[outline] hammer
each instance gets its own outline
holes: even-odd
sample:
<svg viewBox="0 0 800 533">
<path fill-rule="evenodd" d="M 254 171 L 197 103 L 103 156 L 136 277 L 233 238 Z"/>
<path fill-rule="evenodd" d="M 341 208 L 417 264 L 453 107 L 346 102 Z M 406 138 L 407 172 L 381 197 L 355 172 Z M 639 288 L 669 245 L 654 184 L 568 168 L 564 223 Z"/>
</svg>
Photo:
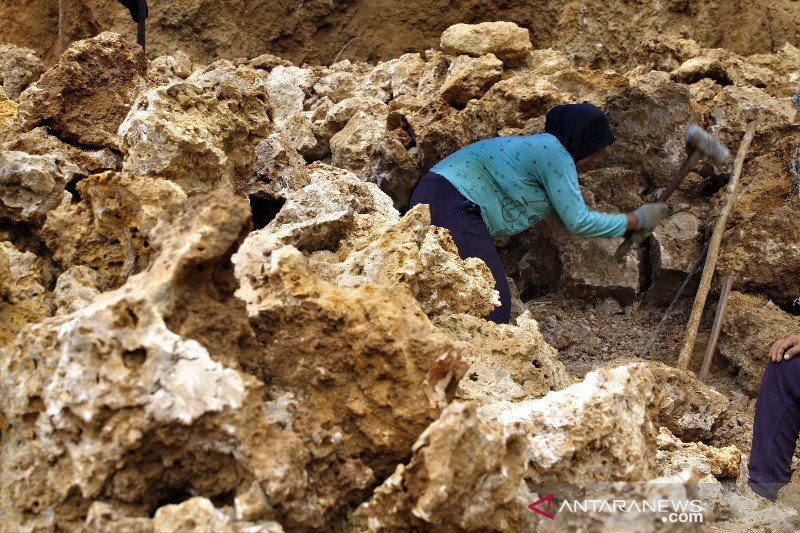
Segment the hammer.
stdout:
<svg viewBox="0 0 800 533">
<path fill-rule="evenodd" d="M 684 136 L 687 143 L 687 157 L 677 174 L 665 189 L 661 192 L 656 201 L 660 203 L 665 202 L 674 192 L 688 173 L 704 154 L 719 164 L 729 158 L 729 150 L 717 139 L 695 124 L 690 124 Z M 639 245 L 650 236 L 650 232 L 635 232 L 619 246 L 614 255 L 616 261 L 621 261 L 629 251 L 633 244 Z"/>
</svg>

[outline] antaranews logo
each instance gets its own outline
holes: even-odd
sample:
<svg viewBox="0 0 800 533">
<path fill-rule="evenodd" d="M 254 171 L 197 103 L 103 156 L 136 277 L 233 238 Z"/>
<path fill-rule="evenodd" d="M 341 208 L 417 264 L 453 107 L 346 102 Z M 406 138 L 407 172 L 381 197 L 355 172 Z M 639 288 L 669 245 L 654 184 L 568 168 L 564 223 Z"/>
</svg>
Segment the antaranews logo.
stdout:
<svg viewBox="0 0 800 533">
<path fill-rule="evenodd" d="M 550 494 L 528 505 L 528 509 L 529 509 L 549 519 L 553 520 L 555 516 L 537 507 L 541 504 L 545 502 L 547 503 L 547 511 L 549 511 L 552 505 L 552 501 L 556 495 Z"/>
</svg>

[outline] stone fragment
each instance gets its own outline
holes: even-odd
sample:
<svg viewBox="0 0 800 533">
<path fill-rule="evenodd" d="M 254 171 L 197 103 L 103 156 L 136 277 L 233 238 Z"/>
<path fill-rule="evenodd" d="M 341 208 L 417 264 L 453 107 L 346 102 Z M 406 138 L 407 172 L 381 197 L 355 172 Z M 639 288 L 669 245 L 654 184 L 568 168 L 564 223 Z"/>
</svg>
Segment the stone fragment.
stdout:
<svg viewBox="0 0 800 533">
<path fill-rule="evenodd" d="M 274 117 L 275 125 L 279 128 L 293 115 L 301 113 L 304 109 L 304 102 L 315 81 L 312 72 L 308 69 L 292 66 L 285 67 L 279 65 L 272 69 L 266 82 L 266 89 L 269 95 L 269 100 L 274 108 Z"/>
<path fill-rule="evenodd" d="M 664 305 L 670 303 L 678 289 L 684 282 L 693 264 L 699 256 L 703 247 L 703 207 L 699 206 L 693 209 L 674 212 L 659 224 L 652 234 L 650 244 L 651 248 L 650 253 L 651 284 L 647 291 L 647 299 Z M 689 285 L 687 289 L 691 292 L 693 286 Z"/>
<path fill-rule="evenodd" d="M 706 56 L 701 56 L 689 59 L 684 62 L 677 68 L 671 72 L 672 79 L 678 82 L 686 84 L 692 84 L 704 78 L 710 78 L 724 85 L 731 83 L 724 65 L 718 59 Z"/>
<path fill-rule="evenodd" d="M 11 242 L 0 242 L 0 348 L 6 346 L 26 324 L 36 322 L 52 314 L 52 296 L 46 289 L 47 283 L 43 261 L 32 252 L 19 252 Z"/>
<path fill-rule="evenodd" d="M 719 352 L 738 368 L 737 381 L 751 397 L 756 397 L 761 381 L 761 377 L 769 359 L 769 351 L 775 342 L 800 331 L 800 320 L 782 310 L 771 302 L 759 296 L 745 294 L 734 290 L 730 295 L 724 318 L 718 346 Z"/>
<path fill-rule="evenodd" d="M 457 108 L 463 108 L 470 100 L 479 98 L 495 83 L 501 79 L 503 63 L 492 54 L 488 54 L 477 58 L 466 56 L 458 56 L 451 62 L 443 83 L 439 90 L 441 97 L 450 104 Z"/>
<path fill-rule="evenodd" d="M 430 425 L 414 444 L 412 457 L 408 465 L 399 465 L 393 474 L 376 489 L 373 497 L 358 508 L 351 519 L 350 528 L 355 531 L 444 530 L 456 528 L 462 531 L 523 531 L 523 525 L 533 526 L 527 506 L 533 499 L 522 478 L 524 467 L 524 439 L 522 435 L 505 436 L 501 424 L 480 421 L 473 404 L 460 402 L 450 405 L 434 423 Z"/>
<path fill-rule="evenodd" d="M 425 66 L 425 62 L 419 53 L 409 53 L 385 62 L 378 63 L 364 80 L 361 92 L 383 102 L 387 102 L 403 95 L 415 96 Z"/>
<path fill-rule="evenodd" d="M 188 194 L 210 191 L 222 186 L 229 185 L 240 191 L 252 176 L 255 145 L 272 131 L 272 109 L 265 87 L 260 81 L 253 84 L 236 75 L 218 70 L 212 70 L 204 74 L 179 82 L 149 90 L 140 96 L 119 129 L 122 140 L 122 150 L 125 154 L 123 170 L 136 175 L 163 178 L 175 182 Z"/>
<path fill-rule="evenodd" d="M 471 400 L 484 404 L 500 400 L 518 400 L 542 397 L 551 391 L 560 390 L 573 384 L 572 380 L 559 360 L 556 350 L 546 343 L 535 320 L 529 314 L 520 316 L 516 325 L 498 325 L 473 316 L 461 314 L 450 314 L 434 318 L 434 324 L 447 334 L 460 348 L 463 359 L 470 365 L 456 392 L 456 399 Z"/>
<path fill-rule="evenodd" d="M 664 476 L 674 475 L 688 468 L 693 468 L 702 476 L 712 476 L 719 479 L 734 479 L 738 477 L 742 452 L 734 446 L 728 446 L 721 448 L 709 446 L 701 442 L 684 443 L 666 428 L 661 427 L 657 439 L 658 447 L 657 457 L 659 473 Z"/>
<path fill-rule="evenodd" d="M 330 138 L 331 163 L 335 166 L 352 171 L 362 179 L 375 183 L 392 198 L 396 206 L 402 206 L 407 204 L 414 186 L 419 178 L 419 169 L 415 160 L 408 154 L 403 143 L 388 131 L 386 114 L 376 116 L 363 111 L 358 111 L 348 120 L 347 125 Z"/>
<path fill-rule="evenodd" d="M 658 403 L 659 421 L 681 440 L 688 441 L 708 440 L 714 437 L 714 429 L 717 422 L 729 406 L 729 401 L 726 396 L 708 387 L 695 377 L 693 373 L 679 370 L 671 366 L 655 361 L 643 361 L 658 384 L 662 395 Z M 675 472 L 661 474 L 670 475 Z"/>
<path fill-rule="evenodd" d="M 171 55 L 160 56 L 152 60 L 149 64 L 149 72 L 151 76 L 155 75 L 165 78 L 168 83 L 172 83 L 184 80 L 191 76 L 195 67 L 191 57 L 183 51 L 179 50 Z"/>
<path fill-rule="evenodd" d="M 246 194 L 272 199 L 285 198 L 292 192 L 299 190 L 308 184 L 310 180 L 303 158 L 294 148 L 282 133 L 273 133 L 256 146 L 255 154 L 256 158 L 253 177 L 244 189 Z"/>
<path fill-rule="evenodd" d="M 84 308 L 91 303 L 94 298 L 101 293 L 97 288 L 98 274 L 92 269 L 86 266 L 74 266 L 63 272 L 57 279 L 54 294 L 57 308 L 56 315 L 69 314 Z"/>
<path fill-rule="evenodd" d="M 450 27 L 442 34 L 440 46 L 445 53 L 455 55 L 465 54 L 475 56 L 480 56 L 492 53 L 506 65 L 512 67 L 525 58 L 532 48 L 527 28 L 522 28 L 511 22 L 484 22 L 477 24 L 456 24 Z"/>
<path fill-rule="evenodd" d="M 356 96 L 357 92 L 360 87 L 362 81 L 358 75 L 348 71 L 333 71 L 319 78 L 313 86 L 313 91 L 318 95 L 322 97 L 327 97 L 335 103 Z"/>
<path fill-rule="evenodd" d="M 47 213 L 61 204 L 71 201 L 71 194 L 65 190 L 66 185 L 80 174 L 80 169 L 57 155 L 38 156 L 16 151 L 0 151 L 0 220 L 15 222 L 24 222 L 39 226 L 43 223 Z"/>
<path fill-rule="evenodd" d="M 147 234 L 155 225 L 160 214 L 170 206 L 184 199 L 185 195 L 178 187 L 169 181 L 143 177 L 137 178 L 125 173 L 106 172 L 81 180 L 76 187 L 81 198 L 79 203 L 64 204 L 49 212 L 41 231 L 42 238 L 53 253 L 53 261 L 63 269 L 79 265 L 87 266 L 95 270 L 98 276 L 97 287 L 101 292 L 121 285 L 128 276 L 147 267 L 151 252 L 151 246 Z"/>
<path fill-rule="evenodd" d="M 93 38 L 75 42 L 63 54 L 56 66 L 44 73 L 38 81 L 26 89 L 19 99 L 19 119 L 27 130 L 42 124 L 66 141 L 87 146 L 119 148 L 120 144 L 118 129 L 139 93 L 146 89 L 147 60 L 141 47 L 127 41 L 117 34 L 105 32 Z"/>
<path fill-rule="evenodd" d="M 381 101 L 371 97 L 356 96 L 342 101 L 332 106 L 326 111 L 320 127 L 320 133 L 324 141 L 328 143 L 334 135 L 343 129 L 354 115 L 360 112 L 376 117 L 385 116 L 387 112 L 387 106 Z"/>
<path fill-rule="evenodd" d="M 328 149 L 327 145 L 316 137 L 314 126 L 309 118 L 304 114 L 297 114 L 290 117 L 285 121 L 281 132 L 297 152 L 309 161 L 319 160 L 325 157 L 328 153 Z"/>
<path fill-rule="evenodd" d="M 533 483 L 562 482 L 566 480 L 577 485 L 588 486 L 597 481 L 644 481 L 656 477 L 656 445 L 658 409 L 656 384 L 646 365 L 638 362 L 609 369 L 600 369 L 588 373 L 583 381 L 558 391 L 551 392 L 542 398 L 514 403 L 503 401 L 482 406 L 478 411 L 480 419 L 487 422 L 494 420 L 506 427 L 506 434 L 522 434 L 526 440 L 526 480 Z"/>
<path fill-rule="evenodd" d="M 648 70 L 652 69 L 670 72 L 677 68 L 687 60 L 699 56 L 702 52 L 700 45 L 692 39 L 683 39 L 668 35 L 660 35 L 654 38 L 644 40 L 633 53 L 637 63 L 644 66 Z"/>
<path fill-rule="evenodd" d="M 17 100 L 19 96 L 28 86 L 37 81 L 45 70 L 43 63 L 33 50 L 16 46 L 12 44 L 1 44 L 0 49 L 0 85 L 4 88 L 7 95 L 11 100 Z"/>
<path fill-rule="evenodd" d="M 0 86 L 0 147 L 4 143 L 12 139 L 16 131 L 16 121 L 18 110 L 17 104 L 13 101 L 9 100 L 2 86 Z"/>
<path fill-rule="evenodd" d="M 42 126 L 26 132 L 14 134 L 4 146 L 4 150 L 25 152 L 31 155 L 35 155 L 49 157 L 54 155 L 77 166 L 83 175 L 88 175 L 102 172 L 108 170 L 122 170 L 122 159 L 119 153 L 108 148 L 94 149 L 77 147 L 62 141 L 52 134 L 48 133 L 47 128 Z"/>
</svg>

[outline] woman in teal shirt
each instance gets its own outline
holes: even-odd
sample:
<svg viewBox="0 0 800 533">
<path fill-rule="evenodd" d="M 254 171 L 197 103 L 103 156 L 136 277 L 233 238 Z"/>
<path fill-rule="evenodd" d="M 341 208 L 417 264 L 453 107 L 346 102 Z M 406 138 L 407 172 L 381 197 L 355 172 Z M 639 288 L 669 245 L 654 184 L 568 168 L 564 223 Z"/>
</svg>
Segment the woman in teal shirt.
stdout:
<svg viewBox="0 0 800 533">
<path fill-rule="evenodd" d="M 589 103 L 556 106 L 547 113 L 544 134 L 492 138 L 476 142 L 452 154 L 434 166 L 421 180 L 411 197 L 411 205 L 425 203 L 430 205 L 432 224 L 448 228 L 462 258 L 478 257 L 486 262 L 493 274 L 502 304 L 485 318 L 500 323 L 508 323 L 510 316 L 510 293 L 506 277 L 492 238 L 516 234 L 530 227 L 552 211 L 571 233 L 592 237 L 620 237 L 636 231 L 651 231 L 666 213 L 666 204 L 646 204 L 630 214 L 609 214 L 589 210 L 581 194 L 578 182 L 578 171 L 586 169 L 598 158 L 601 150 L 616 141 L 604 113 Z"/>
</svg>

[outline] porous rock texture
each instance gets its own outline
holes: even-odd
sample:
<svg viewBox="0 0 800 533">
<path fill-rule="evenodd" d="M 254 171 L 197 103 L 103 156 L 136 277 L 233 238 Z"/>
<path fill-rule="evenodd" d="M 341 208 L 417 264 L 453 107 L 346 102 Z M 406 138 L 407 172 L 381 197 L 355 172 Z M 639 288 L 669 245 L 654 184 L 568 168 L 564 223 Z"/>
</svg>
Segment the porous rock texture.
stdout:
<svg viewBox="0 0 800 533">
<path fill-rule="evenodd" d="M 76 186 L 81 200 L 76 203 L 65 203 L 49 212 L 40 234 L 51 251 L 53 261 L 64 270 L 76 265 L 88 266 L 96 271 L 98 288 L 102 291 L 120 286 L 129 275 L 140 271 L 148 266 L 151 250 L 148 233 L 155 226 L 159 215 L 167 208 L 185 198 L 186 194 L 170 181 L 144 177 L 137 178 L 127 173 L 107 172 L 81 180 Z"/>
<path fill-rule="evenodd" d="M 71 194 L 65 190 L 66 185 L 80 174 L 80 169 L 74 165 L 55 155 L 38 156 L 16 151 L 0 152 L 0 220 L 15 222 L 28 222 L 38 226 L 42 224 L 48 212 L 60 205 L 71 200 Z"/>
<path fill-rule="evenodd" d="M 398 468 L 354 514 L 352 524 L 355 530 L 395 530 L 404 526 L 438 531 L 453 527 L 463 530 L 520 530 L 531 527 L 536 521 L 526 504 L 537 499 L 527 486 L 568 480 L 580 487 L 608 481 L 640 481 L 656 477 L 656 418 L 654 381 L 644 365 L 635 364 L 589 373 L 584 381 L 537 399 L 519 402 L 491 401 L 477 407 L 471 402 L 452 403 L 414 444 L 411 462 Z"/>
<path fill-rule="evenodd" d="M 19 120 L 24 128 L 29 129 L 41 125 L 46 126 L 61 138 L 75 144 L 97 147 L 119 147 L 120 141 L 117 131 L 138 94 L 146 88 L 148 62 L 141 48 L 127 41 L 117 34 L 106 32 L 92 38 L 74 43 L 64 54 L 56 65 L 42 75 L 40 79 L 27 88 L 19 98 Z"/>
<path fill-rule="evenodd" d="M 52 298 L 45 288 L 48 284 L 47 273 L 42 260 L 31 252 L 22 252 L 14 247 L 12 242 L 0 242 L 0 348 L 9 343 L 26 324 L 36 322 L 50 315 L 53 307 Z"/>
<path fill-rule="evenodd" d="M 167 179 L 177 184 L 188 194 L 211 191 L 220 186 L 229 185 L 240 191 L 253 173 L 255 145 L 271 132 L 271 107 L 265 86 L 260 80 L 252 82 L 236 74 L 220 69 L 213 69 L 195 77 L 168 85 L 154 88 L 140 95 L 119 128 L 122 152 L 126 153 L 122 169 L 133 174 Z"/>
<path fill-rule="evenodd" d="M 11 100 L 16 100 L 24 89 L 37 80 L 45 70 L 43 63 L 33 50 L 16 46 L 12 44 L 1 44 L 0 49 L 0 85 L 4 88 L 7 95 Z"/>
</svg>

